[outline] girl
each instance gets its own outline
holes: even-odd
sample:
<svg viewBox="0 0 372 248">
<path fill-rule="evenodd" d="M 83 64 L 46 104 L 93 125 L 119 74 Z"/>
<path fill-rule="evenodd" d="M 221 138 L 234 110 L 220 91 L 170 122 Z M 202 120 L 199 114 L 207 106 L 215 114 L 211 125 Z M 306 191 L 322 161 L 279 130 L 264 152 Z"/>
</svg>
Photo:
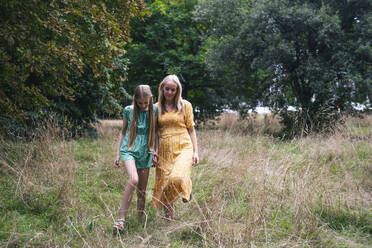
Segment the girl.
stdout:
<svg viewBox="0 0 372 248">
<path fill-rule="evenodd" d="M 157 111 L 157 107 L 153 105 L 153 100 L 151 90 L 148 85 L 138 85 L 134 92 L 134 96 L 133 105 L 125 107 L 123 114 L 123 125 L 119 137 L 119 142 L 117 148 L 114 164 L 115 168 L 120 168 L 119 161 L 121 155 L 124 166 L 128 175 L 128 182 L 124 194 L 120 211 L 120 219 L 113 224 L 116 231 L 123 231 L 125 219 L 132 198 L 134 189 L 137 188 L 137 208 L 139 221 L 142 221 L 145 206 L 146 190 L 149 174 L 149 169 L 152 163 L 152 153 L 154 149 L 155 141 L 155 130 Z M 128 126 L 130 130 L 127 132 Z M 125 136 L 123 141 L 124 134 Z"/>
<path fill-rule="evenodd" d="M 153 207 L 163 207 L 164 209 L 166 218 L 170 219 L 174 219 L 174 209 L 173 204 L 179 197 L 180 193 L 182 194 L 183 202 L 187 202 L 191 200 L 192 184 L 190 177 L 191 167 L 199 164 L 196 133 L 194 128 L 193 113 L 192 105 L 187 101 L 182 99 L 182 88 L 177 75 L 169 75 L 159 84 L 159 100 L 157 104 L 159 111 L 158 121 L 159 133 L 157 136 L 159 146 L 154 155 L 154 161 L 157 165 L 156 170 L 154 192 L 152 201 Z"/>
</svg>

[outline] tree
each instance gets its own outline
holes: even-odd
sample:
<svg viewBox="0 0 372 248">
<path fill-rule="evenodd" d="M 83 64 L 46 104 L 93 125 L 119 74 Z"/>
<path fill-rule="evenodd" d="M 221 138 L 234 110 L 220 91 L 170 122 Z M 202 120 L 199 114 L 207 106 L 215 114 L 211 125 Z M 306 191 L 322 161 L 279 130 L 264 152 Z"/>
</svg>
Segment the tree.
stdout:
<svg viewBox="0 0 372 248">
<path fill-rule="evenodd" d="M 198 8 L 196 15 L 198 19 L 208 19 L 212 16 L 211 22 L 215 23 L 208 34 L 210 40 L 208 66 L 217 75 L 229 75 L 237 85 L 249 106 L 255 106 L 262 103 L 280 112 L 287 130 L 296 133 L 300 130 L 307 132 L 312 130 L 319 131 L 329 127 L 337 117 L 337 108 L 345 109 L 353 101 L 365 101 L 371 81 L 370 71 L 372 62 L 371 37 L 372 5 L 370 1 L 308 1 L 304 0 L 252 1 L 233 0 L 223 1 L 203 1 Z M 287 111 L 289 106 L 295 106 L 298 110 L 295 115 Z M 227 10 L 220 5 L 229 5 L 237 6 Z"/>
<path fill-rule="evenodd" d="M 157 87 L 162 79 L 168 74 L 177 74 L 183 85 L 183 96 L 192 102 L 194 107 L 198 110 L 197 114 L 198 118 L 209 114 L 215 112 L 219 105 L 223 104 L 223 92 L 209 75 L 204 60 L 204 49 L 202 45 L 202 29 L 206 29 L 205 23 L 198 22 L 193 19 L 193 12 L 197 1 L 193 0 L 181 0 L 171 1 L 158 0 L 154 1 L 148 1 L 148 7 L 151 14 L 145 17 L 141 20 L 136 19 L 132 21 L 131 25 L 132 29 L 132 42 L 128 46 L 128 57 L 130 61 L 128 76 L 128 83 L 134 88 L 136 84 L 143 83 L 151 85 L 156 96 L 157 93 Z"/>
<path fill-rule="evenodd" d="M 78 130 L 88 126 L 95 118 L 98 112 L 117 111 L 118 105 L 117 99 L 125 93 L 123 86 L 123 79 L 127 70 L 124 46 L 129 39 L 129 21 L 131 16 L 142 16 L 144 6 L 142 0 L 86 1 L 71 0 L 67 1 L 18 1 L 12 0 L 0 2 L 1 23 L 0 28 L 0 120 L 0 132 L 6 134 L 12 133 L 26 135 L 30 133 L 34 123 L 42 120 L 51 115 L 55 115 L 60 124 L 72 130 Z"/>
</svg>

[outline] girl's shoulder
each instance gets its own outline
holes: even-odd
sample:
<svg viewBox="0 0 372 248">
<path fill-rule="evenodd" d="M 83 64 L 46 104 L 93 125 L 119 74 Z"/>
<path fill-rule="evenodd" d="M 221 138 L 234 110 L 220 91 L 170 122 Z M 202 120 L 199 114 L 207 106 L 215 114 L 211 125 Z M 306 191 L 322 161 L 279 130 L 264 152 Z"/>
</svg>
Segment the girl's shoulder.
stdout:
<svg viewBox="0 0 372 248">
<path fill-rule="evenodd" d="M 127 118 L 129 118 L 129 117 L 133 110 L 133 105 L 129 105 L 125 107 L 123 111 L 123 116 Z"/>
<path fill-rule="evenodd" d="M 159 111 L 158 108 L 158 107 L 155 103 L 153 106 L 153 110 L 156 117 L 157 116 Z"/>
<path fill-rule="evenodd" d="M 160 103 L 158 102 L 157 102 L 153 104 L 154 110 L 154 111 L 158 112 L 159 111 L 159 107 Z"/>
<path fill-rule="evenodd" d="M 124 110 L 124 111 L 128 111 L 129 112 L 133 111 L 133 105 L 129 105 L 125 107 Z"/>
</svg>

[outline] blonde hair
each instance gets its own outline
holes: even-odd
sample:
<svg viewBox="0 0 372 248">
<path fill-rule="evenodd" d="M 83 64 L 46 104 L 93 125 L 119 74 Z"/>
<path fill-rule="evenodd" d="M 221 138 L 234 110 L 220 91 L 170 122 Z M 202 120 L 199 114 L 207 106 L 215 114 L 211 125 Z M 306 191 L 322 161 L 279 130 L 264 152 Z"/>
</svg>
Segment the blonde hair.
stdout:
<svg viewBox="0 0 372 248">
<path fill-rule="evenodd" d="M 137 104 L 137 100 L 141 98 L 150 98 L 149 101 L 148 113 L 149 115 L 149 135 L 148 139 L 147 146 L 150 151 L 154 151 L 155 135 L 155 120 L 153 104 L 153 98 L 150 87 L 147 85 L 140 85 L 138 86 L 137 86 L 134 92 L 133 105 L 133 111 L 132 120 L 130 128 L 129 145 L 128 147 L 129 151 L 133 147 L 136 135 L 136 132 L 138 117 L 139 108 Z"/>
<path fill-rule="evenodd" d="M 165 83 L 169 82 L 173 82 L 177 84 L 177 90 L 176 94 L 174 98 L 174 103 L 178 112 L 180 113 L 183 112 L 182 92 L 182 87 L 180 82 L 177 76 L 173 74 L 165 77 L 160 84 L 158 89 L 159 97 L 158 102 L 158 106 L 159 114 L 163 114 L 165 112 L 163 111 L 165 108 L 165 99 L 163 91 L 164 85 Z"/>
</svg>

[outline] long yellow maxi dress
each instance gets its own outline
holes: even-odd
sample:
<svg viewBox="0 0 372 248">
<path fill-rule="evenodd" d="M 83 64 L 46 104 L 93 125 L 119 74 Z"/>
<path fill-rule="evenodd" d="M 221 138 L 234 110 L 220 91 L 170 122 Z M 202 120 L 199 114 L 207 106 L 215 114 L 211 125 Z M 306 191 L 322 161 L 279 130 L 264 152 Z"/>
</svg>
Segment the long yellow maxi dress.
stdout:
<svg viewBox="0 0 372 248">
<path fill-rule="evenodd" d="M 158 113 L 159 143 L 159 152 L 158 150 L 159 159 L 155 174 L 155 182 L 152 203 L 154 207 L 161 207 L 172 204 L 174 202 L 179 198 L 180 192 L 185 200 L 190 200 L 190 195 L 192 188 L 192 184 L 190 176 L 192 165 L 193 148 L 190 136 L 187 129 L 194 126 L 193 108 L 190 102 L 183 99 L 184 113 L 179 113 L 175 111 L 171 112 L 163 112 L 163 114 Z"/>
</svg>

